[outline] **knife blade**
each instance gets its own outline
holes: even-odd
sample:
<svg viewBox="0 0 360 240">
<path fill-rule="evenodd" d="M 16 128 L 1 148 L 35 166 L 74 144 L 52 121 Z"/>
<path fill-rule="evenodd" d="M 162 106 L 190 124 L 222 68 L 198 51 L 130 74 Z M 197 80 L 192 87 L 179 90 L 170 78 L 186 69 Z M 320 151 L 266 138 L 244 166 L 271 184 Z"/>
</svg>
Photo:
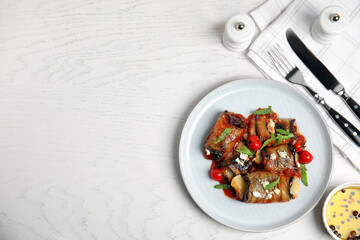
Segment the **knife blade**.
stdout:
<svg viewBox="0 0 360 240">
<path fill-rule="evenodd" d="M 347 94 L 344 87 L 324 65 L 306 46 L 296 34 L 293 30 L 289 28 L 286 32 L 286 37 L 289 44 L 293 50 L 296 54 L 313 74 L 322 84 L 326 88 L 333 91 L 333 92 L 342 97 L 345 102 L 350 108 L 356 116 L 360 119 L 360 105 L 353 99 Z"/>
</svg>

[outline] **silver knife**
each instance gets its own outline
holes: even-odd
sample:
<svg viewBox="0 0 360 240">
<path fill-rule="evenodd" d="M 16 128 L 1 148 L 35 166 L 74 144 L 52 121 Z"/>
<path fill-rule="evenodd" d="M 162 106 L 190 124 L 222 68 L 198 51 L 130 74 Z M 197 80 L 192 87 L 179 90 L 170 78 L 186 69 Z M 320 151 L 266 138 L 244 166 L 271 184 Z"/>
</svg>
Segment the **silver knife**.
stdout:
<svg viewBox="0 0 360 240">
<path fill-rule="evenodd" d="M 360 120 L 360 105 L 353 99 L 347 94 L 343 86 L 324 65 L 321 61 L 317 59 L 315 55 L 309 50 L 292 29 L 289 28 L 286 32 L 286 36 L 288 41 L 290 45 L 293 50 L 302 61 L 323 85 L 326 88 L 331 90 L 338 95 L 342 97 L 345 102 Z"/>
</svg>

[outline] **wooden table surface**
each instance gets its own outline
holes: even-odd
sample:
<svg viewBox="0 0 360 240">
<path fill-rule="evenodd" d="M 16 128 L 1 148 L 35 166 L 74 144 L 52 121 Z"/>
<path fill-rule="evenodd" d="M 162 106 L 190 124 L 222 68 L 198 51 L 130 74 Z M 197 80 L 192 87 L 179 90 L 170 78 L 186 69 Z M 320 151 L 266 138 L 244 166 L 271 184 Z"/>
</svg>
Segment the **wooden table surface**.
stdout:
<svg viewBox="0 0 360 240">
<path fill-rule="evenodd" d="M 264 77 L 243 54 L 236 54 L 226 50 L 220 41 L 225 22 L 234 15 L 248 12 L 261 4 L 263 0 L 220 1 L 216 0 L 183 1 L 77 0 L 1 0 L 0 5 L 0 212 L 0 240 L 26 240 L 49 239 L 59 240 L 84 239 L 302 239 L 331 239 L 322 224 L 321 209 L 324 199 L 307 216 L 287 228 L 267 233 L 248 233 L 232 229 L 217 222 L 204 213 L 190 197 L 182 180 L 179 167 L 178 148 L 182 128 L 193 107 L 210 91 L 223 84 L 238 79 Z M 342 183 L 359 180 L 359 174 L 339 152 L 335 151 L 335 168 L 328 191 Z"/>
</svg>

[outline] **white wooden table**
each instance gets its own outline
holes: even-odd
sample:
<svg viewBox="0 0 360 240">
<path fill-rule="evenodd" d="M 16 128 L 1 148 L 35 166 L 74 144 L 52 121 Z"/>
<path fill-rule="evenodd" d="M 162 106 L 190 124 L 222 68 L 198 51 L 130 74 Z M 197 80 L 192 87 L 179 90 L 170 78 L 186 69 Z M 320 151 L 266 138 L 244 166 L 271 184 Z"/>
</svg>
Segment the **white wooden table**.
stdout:
<svg viewBox="0 0 360 240">
<path fill-rule="evenodd" d="M 244 78 L 262 78 L 261 74 L 244 55 L 229 52 L 222 46 L 221 37 L 224 24 L 230 17 L 241 12 L 247 12 L 261 4 L 264 0 L 220 1 L 216 0 L 184 1 L 76 0 L 1 0 L 0 5 L 0 231 L 0 240 L 75 239 L 300 239 L 330 239 L 322 223 L 321 209 L 324 198 L 313 211 L 295 224 L 281 230 L 265 233 L 246 233 L 223 226 L 200 210 L 187 192 L 181 177 L 178 162 L 178 146 L 181 132 L 186 119 L 199 100 L 216 87 L 233 80 Z M 328 192 L 338 184 L 359 179 L 359 173 L 336 150 L 334 172 Z"/>
</svg>

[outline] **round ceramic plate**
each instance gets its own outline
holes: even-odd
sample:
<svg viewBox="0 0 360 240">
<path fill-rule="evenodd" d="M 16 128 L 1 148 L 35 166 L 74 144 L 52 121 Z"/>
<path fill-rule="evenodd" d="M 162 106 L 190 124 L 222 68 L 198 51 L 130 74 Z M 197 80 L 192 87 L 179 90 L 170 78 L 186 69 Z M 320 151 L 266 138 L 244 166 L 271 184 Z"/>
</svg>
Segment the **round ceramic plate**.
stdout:
<svg viewBox="0 0 360 240">
<path fill-rule="evenodd" d="M 180 141 L 179 158 L 182 177 L 190 194 L 199 207 L 211 217 L 223 224 L 236 229 L 253 232 L 261 232 L 273 230 L 289 225 L 304 216 L 315 207 L 327 188 L 333 168 L 332 142 L 330 134 L 324 119 L 314 105 L 302 95 L 299 91 L 292 87 L 276 81 L 264 79 L 245 79 L 228 83 L 216 89 L 207 95 L 194 109 L 190 115 L 184 127 Z M 298 197 L 290 202 L 265 204 L 248 204 L 226 197 L 221 189 L 213 189 L 217 182 L 212 180 L 209 176 L 211 161 L 205 159 L 202 150 L 205 139 L 220 113 L 226 110 L 248 116 L 259 107 L 267 107 L 270 105 L 280 118 L 295 118 L 300 131 L 307 139 L 307 148 L 312 152 L 314 159 L 311 163 L 307 165 L 309 187 L 304 186 L 301 182 L 301 189 Z"/>
</svg>

